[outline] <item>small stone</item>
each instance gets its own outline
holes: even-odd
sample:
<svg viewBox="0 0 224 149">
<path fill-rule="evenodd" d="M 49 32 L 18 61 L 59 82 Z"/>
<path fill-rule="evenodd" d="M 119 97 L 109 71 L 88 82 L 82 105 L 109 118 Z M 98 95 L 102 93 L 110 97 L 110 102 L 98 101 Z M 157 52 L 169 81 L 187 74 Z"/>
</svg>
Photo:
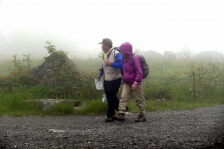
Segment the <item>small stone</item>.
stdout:
<svg viewBox="0 0 224 149">
<path fill-rule="evenodd" d="M 62 130 L 52 129 L 47 130 L 50 132 L 57 133 L 61 133 L 66 132 Z"/>
</svg>

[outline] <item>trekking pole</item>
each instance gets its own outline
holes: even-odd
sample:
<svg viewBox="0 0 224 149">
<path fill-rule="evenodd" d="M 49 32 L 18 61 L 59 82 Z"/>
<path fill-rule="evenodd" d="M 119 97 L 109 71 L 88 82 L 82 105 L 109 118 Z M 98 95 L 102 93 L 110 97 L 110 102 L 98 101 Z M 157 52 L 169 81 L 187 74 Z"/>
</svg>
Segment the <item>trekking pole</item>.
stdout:
<svg viewBox="0 0 224 149">
<path fill-rule="evenodd" d="M 196 93 L 196 84 L 195 86 L 196 82 L 195 76 L 195 72 L 194 70 L 193 77 L 193 95 L 194 101 L 194 105 L 195 107 L 195 103 Z"/>
<path fill-rule="evenodd" d="M 163 64 L 161 64 L 161 85 L 163 81 L 162 76 L 162 72 Z"/>
</svg>

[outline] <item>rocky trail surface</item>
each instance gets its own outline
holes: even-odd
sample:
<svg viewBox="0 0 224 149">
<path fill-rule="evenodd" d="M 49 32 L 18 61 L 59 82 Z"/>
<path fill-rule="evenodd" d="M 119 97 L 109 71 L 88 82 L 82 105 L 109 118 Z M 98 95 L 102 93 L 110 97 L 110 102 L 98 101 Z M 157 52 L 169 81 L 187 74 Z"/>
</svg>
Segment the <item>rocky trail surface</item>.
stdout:
<svg viewBox="0 0 224 149">
<path fill-rule="evenodd" d="M 13 148 L 26 149 L 39 149 L 43 148 L 50 149 L 60 149 L 65 148 L 70 149 L 115 148 L 119 149 L 126 148 L 142 149 L 149 148 L 166 148 L 174 149 L 177 148 L 220 148 L 220 149 L 224 147 L 224 105 L 208 108 L 200 108 L 189 110 L 171 110 L 147 113 L 147 121 L 142 123 L 135 123 L 134 121 L 138 114 L 127 113 L 125 122 L 119 122 L 105 123 L 104 120 L 105 116 L 28 116 L 18 117 L 4 116 L 0 117 L 0 149 L 9 149 Z"/>
</svg>

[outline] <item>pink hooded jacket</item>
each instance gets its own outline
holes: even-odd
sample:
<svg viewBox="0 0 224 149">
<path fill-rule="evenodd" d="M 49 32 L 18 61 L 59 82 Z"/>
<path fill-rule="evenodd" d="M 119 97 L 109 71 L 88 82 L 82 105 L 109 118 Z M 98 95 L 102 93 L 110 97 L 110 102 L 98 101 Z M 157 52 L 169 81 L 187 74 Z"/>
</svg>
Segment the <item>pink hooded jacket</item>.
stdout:
<svg viewBox="0 0 224 149">
<path fill-rule="evenodd" d="M 134 56 L 132 49 L 132 45 L 128 42 L 124 42 L 120 47 L 122 53 L 123 59 L 123 79 L 124 83 L 129 84 L 134 84 L 132 83 L 137 82 L 139 84 L 141 83 L 143 78 L 143 74 L 141 66 L 140 59 L 138 57 L 134 57 L 133 62 L 134 60 L 134 64 L 132 66 L 132 60 L 133 54 Z"/>
</svg>

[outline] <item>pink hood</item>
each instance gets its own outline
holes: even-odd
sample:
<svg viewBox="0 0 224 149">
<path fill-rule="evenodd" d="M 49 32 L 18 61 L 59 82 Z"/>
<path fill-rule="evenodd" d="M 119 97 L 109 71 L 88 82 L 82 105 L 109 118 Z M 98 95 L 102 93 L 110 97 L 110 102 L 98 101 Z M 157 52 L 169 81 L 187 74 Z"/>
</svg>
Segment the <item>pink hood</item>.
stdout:
<svg viewBox="0 0 224 149">
<path fill-rule="evenodd" d="M 120 47 L 121 50 L 123 54 L 123 77 L 124 83 L 131 84 L 135 83 L 133 82 L 141 83 L 143 78 L 143 75 L 141 67 L 140 59 L 138 57 L 134 57 L 133 61 L 134 63 L 134 65 L 132 65 L 132 60 L 133 54 L 134 56 L 132 49 L 132 45 L 128 42 L 124 42 Z"/>
<path fill-rule="evenodd" d="M 132 49 L 132 45 L 128 42 L 123 43 L 120 47 L 121 51 L 124 53 L 124 57 L 132 57 L 134 55 Z"/>
</svg>

